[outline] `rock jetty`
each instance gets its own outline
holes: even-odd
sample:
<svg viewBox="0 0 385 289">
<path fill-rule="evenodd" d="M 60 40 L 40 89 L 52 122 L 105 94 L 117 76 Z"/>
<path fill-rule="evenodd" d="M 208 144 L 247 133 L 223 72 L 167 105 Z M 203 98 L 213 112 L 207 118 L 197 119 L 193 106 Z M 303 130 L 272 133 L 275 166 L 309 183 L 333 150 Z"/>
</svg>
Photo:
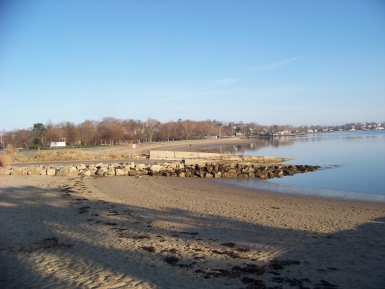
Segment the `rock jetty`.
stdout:
<svg viewBox="0 0 385 289">
<path fill-rule="evenodd" d="M 232 162 L 228 163 L 215 163 L 211 162 L 194 164 L 187 164 L 180 162 L 168 162 L 148 164 L 137 164 L 132 162 L 130 163 L 118 163 L 106 164 L 102 163 L 94 164 L 83 164 L 59 166 L 51 165 L 36 165 L 24 167 L 20 167 L 0 168 L 0 175 L 39 175 L 60 176 L 71 175 L 94 176 L 104 177 L 111 176 L 140 176 L 147 175 L 151 176 L 180 177 L 221 178 L 250 178 L 269 179 L 277 177 L 290 176 L 299 173 L 311 172 L 320 168 L 319 166 L 303 165 L 292 165 L 282 164 L 266 165 L 260 164 Z"/>
</svg>

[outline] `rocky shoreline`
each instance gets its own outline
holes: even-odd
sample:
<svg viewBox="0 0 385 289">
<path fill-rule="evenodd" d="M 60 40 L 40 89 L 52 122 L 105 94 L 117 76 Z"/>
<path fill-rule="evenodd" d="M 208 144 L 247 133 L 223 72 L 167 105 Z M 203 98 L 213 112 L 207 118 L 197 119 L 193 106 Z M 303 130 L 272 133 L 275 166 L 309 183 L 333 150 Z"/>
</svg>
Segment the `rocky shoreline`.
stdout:
<svg viewBox="0 0 385 289">
<path fill-rule="evenodd" d="M 105 177 L 106 176 L 134 176 L 138 177 L 143 175 L 173 177 L 171 176 L 182 177 L 219 178 L 234 178 L 238 177 L 245 178 L 250 178 L 269 179 L 278 177 L 289 176 L 299 173 L 311 172 L 319 169 L 319 166 L 305 165 L 297 165 L 279 164 L 265 165 L 249 163 L 232 162 L 226 163 L 215 163 L 211 162 L 192 164 L 186 164 L 182 162 L 176 162 L 168 163 L 168 162 L 149 164 L 137 164 L 132 162 L 130 163 L 116 163 L 106 164 L 102 163 L 94 164 L 82 164 L 61 166 L 49 165 L 36 165 L 24 167 L 20 167 L 0 168 L 0 175 L 38 175 L 61 176 L 72 175 Z"/>
</svg>

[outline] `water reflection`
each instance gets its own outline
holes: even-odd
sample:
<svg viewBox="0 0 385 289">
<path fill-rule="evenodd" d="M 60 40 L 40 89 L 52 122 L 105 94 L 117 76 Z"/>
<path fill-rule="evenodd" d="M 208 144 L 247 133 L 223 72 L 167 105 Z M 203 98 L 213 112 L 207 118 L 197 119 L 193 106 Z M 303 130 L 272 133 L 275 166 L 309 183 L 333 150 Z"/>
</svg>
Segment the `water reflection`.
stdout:
<svg viewBox="0 0 385 289">
<path fill-rule="evenodd" d="M 238 145 L 221 145 L 211 146 L 202 150 L 209 153 L 238 154 L 247 153 L 245 154 L 251 155 L 253 151 L 257 151 L 263 148 L 271 147 L 273 148 L 277 148 L 281 146 L 293 146 L 296 142 L 303 143 L 328 142 L 332 141 L 339 142 L 344 142 L 349 141 L 349 143 L 357 141 L 361 143 L 370 142 L 381 142 L 385 141 L 385 134 L 377 131 L 358 131 L 354 132 L 338 132 L 311 134 L 292 136 L 257 137 L 253 143 Z"/>
<path fill-rule="evenodd" d="M 233 154 L 250 154 L 250 152 L 259 150 L 266 147 L 274 147 L 294 145 L 296 139 L 292 137 L 263 137 L 256 139 L 251 143 L 239 145 L 229 145 L 211 146 L 204 149 L 204 151 L 210 153 Z"/>
</svg>

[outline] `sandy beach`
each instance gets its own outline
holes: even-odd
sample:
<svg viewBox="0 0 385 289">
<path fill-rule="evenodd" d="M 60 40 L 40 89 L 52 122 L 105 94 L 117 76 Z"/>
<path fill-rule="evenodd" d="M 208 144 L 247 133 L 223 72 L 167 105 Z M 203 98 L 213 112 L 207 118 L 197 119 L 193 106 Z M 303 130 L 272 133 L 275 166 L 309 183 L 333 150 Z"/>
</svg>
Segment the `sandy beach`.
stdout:
<svg viewBox="0 0 385 289">
<path fill-rule="evenodd" d="M 223 185 L 213 180 L 154 177 L 106 177 L 102 178 L 80 177 L 20 176 L 1 176 L 0 181 L 0 223 L 2 233 L 0 239 L 0 288 L 374 288 L 385 288 L 385 204 L 364 202 L 335 200 L 271 193 Z"/>
</svg>

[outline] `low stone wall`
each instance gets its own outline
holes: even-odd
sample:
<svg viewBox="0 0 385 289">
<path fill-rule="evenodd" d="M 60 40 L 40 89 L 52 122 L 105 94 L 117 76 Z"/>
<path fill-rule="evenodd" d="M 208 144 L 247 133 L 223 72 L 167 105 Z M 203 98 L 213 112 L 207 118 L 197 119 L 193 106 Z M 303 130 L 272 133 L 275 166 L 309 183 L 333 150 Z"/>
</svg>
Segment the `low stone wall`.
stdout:
<svg viewBox="0 0 385 289">
<path fill-rule="evenodd" d="M 145 175 L 156 176 L 162 176 L 193 177 L 216 178 L 229 178 L 242 177 L 247 178 L 254 177 L 264 179 L 294 175 L 294 174 L 314 171 L 320 168 L 319 166 L 297 165 L 286 165 L 282 164 L 270 165 L 261 165 L 250 163 L 228 162 L 230 163 L 215 163 L 209 162 L 202 164 L 186 164 L 179 162 L 152 164 L 137 164 L 133 163 L 107 164 L 102 163 L 87 165 L 82 164 L 63 166 L 35 166 L 4 168 L 0 168 L 0 175 L 43 175 L 58 176 L 71 175 L 94 176 L 141 176 Z"/>
<path fill-rule="evenodd" d="M 166 151 L 150 150 L 150 159 L 155 160 L 180 161 L 187 163 L 195 163 L 213 161 L 231 161 L 259 163 L 264 164 L 279 163 L 291 160 L 290 158 L 275 157 L 265 156 L 248 156 L 244 155 L 224 154 L 213 153 L 193 152 L 171 151 Z"/>
</svg>

